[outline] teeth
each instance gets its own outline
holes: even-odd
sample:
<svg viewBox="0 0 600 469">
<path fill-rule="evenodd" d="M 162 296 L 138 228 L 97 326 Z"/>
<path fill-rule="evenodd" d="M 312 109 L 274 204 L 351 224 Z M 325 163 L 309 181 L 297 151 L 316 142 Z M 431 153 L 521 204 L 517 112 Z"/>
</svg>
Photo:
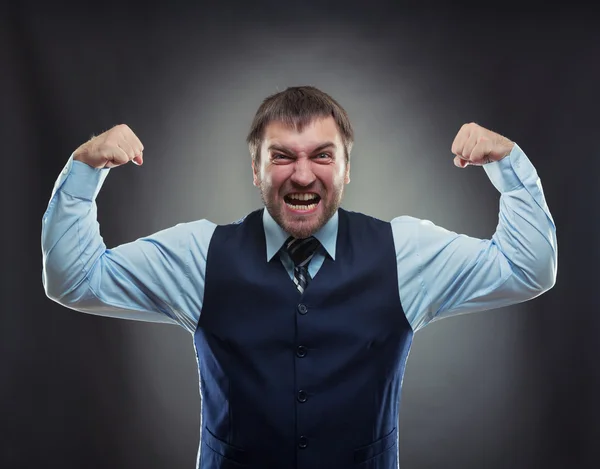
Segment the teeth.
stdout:
<svg viewBox="0 0 600 469">
<path fill-rule="evenodd" d="M 308 211 L 314 209 L 317 205 L 317 203 L 310 204 L 306 205 L 296 205 L 290 204 L 288 203 L 287 205 L 294 210 L 303 211 Z"/>
<path fill-rule="evenodd" d="M 317 197 L 316 194 L 304 193 L 293 193 L 295 194 L 290 194 L 289 197 L 291 199 L 307 201 Z"/>
</svg>

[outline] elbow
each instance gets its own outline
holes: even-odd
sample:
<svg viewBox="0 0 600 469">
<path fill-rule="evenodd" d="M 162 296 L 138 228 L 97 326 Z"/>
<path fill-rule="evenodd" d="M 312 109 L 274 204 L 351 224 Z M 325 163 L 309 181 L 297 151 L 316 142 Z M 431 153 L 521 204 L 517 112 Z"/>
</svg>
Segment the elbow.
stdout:
<svg viewBox="0 0 600 469">
<path fill-rule="evenodd" d="M 43 286 L 46 297 L 62 306 L 72 308 L 76 307 L 79 301 L 81 300 L 84 293 L 81 288 L 67 288 L 59 282 L 55 282 L 54 284 L 46 278 L 43 280 Z"/>
<path fill-rule="evenodd" d="M 538 295 L 546 292 L 553 288 L 556 282 L 556 276 L 557 272 L 554 266 L 549 266 L 538 274 L 537 282 L 537 291 Z"/>
<path fill-rule="evenodd" d="M 550 245 L 546 251 L 546 255 L 541 263 L 539 278 L 540 287 L 543 293 L 553 288 L 556 284 L 557 272 L 557 249 Z"/>
<path fill-rule="evenodd" d="M 549 247 L 544 253 L 535 258 L 529 269 L 522 269 L 521 274 L 524 282 L 534 298 L 548 291 L 554 287 L 556 283 L 557 273 L 557 254 L 555 249 Z"/>
<path fill-rule="evenodd" d="M 59 271 L 52 269 L 52 266 L 45 265 L 42 274 L 42 283 L 45 295 L 51 300 L 64 306 L 67 306 L 70 302 L 69 298 L 72 297 L 75 289 L 74 285 L 81 283 L 81 279 L 75 276 L 70 277 Z"/>
<path fill-rule="evenodd" d="M 53 278 L 48 276 L 46 271 L 44 271 L 42 277 L 42 283 L 45 294 L 47 298 L 60 304 L 66 293 L 63 289 L 59 287 L 60 282 L 56 282 Z"/>
</svg>

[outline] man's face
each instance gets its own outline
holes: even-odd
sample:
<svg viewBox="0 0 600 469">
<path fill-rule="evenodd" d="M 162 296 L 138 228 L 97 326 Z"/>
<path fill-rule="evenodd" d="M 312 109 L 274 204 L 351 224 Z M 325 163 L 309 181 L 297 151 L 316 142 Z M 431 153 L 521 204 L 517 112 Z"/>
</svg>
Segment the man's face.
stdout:
<svg viewBox="0 0 600 469">
<path fill-rule="evenodd" d="M 305 238 L 315 233 L 327 222 L 340 206 L 345 184 L 349 183 L 349 164 L 346 163 L 343 142 L 333 117 L 315 119 L 300 132 L 278 121 L 270 123 L 266 128 L 260 151 L 260 163 L 252 164 L 254 176 L 254 185 L 259 187 L 265 206 L 275 221 L 289 234 L 298 238 Z"/>
</svg>

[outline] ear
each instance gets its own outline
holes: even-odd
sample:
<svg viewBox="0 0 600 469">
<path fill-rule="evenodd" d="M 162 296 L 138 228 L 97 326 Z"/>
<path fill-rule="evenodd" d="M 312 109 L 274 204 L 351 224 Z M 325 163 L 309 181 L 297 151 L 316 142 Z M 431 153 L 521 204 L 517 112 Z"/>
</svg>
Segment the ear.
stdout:
<svg viewBox="0 0 600 469">
<path fill-rule="evenodd" d="M 344 178 L 344 182 L 345 184 L 349 184 L 350 182 L 350 163 L 349 160 L 346 164 L 345 174 Z"/>
<path fill-rule="evenodd" d="M 252 163 L 253 181 L 253 185 L 257 187 L 261 186 L 260 185 L 260 179 L 258 173 L 259 169 L 256 166 L 254 158 L 252 158 Z"/>
</svg>

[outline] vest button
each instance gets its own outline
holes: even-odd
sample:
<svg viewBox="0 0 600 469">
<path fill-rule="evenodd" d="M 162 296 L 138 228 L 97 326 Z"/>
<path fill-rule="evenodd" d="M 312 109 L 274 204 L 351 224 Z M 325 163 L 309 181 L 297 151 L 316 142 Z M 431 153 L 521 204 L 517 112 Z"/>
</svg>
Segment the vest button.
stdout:
<svg viewBox="0 0 600 469">
<path fill-rule="evenodd" d="M 306 305 L 302 304 L 299 304 L 297 308 L 299 313 L 303 315 L 307 313 L 308 309 Z"/>
<path fill-rule="evenodd" d="M 302 390 L 299 390 L 297 396 L 298 401 L 301 402 L 306 402 L 308 397 L 306 391 Z"/>
<path fill-rule="evenodd" d="M 297 347 L 297 351 L 296 352 L 297 356 L 301 358 L 306 356 L 307 352 L 307 348 L 304 346 L 301 345 Z"/>
<path fill-rule="evenodd" d="M 300 436 L 299 439 L 298 444 L 299 448 L 303 449 L 307 447 L 308 445 L 308 439 L 304 436 Z"/>
</svg>

